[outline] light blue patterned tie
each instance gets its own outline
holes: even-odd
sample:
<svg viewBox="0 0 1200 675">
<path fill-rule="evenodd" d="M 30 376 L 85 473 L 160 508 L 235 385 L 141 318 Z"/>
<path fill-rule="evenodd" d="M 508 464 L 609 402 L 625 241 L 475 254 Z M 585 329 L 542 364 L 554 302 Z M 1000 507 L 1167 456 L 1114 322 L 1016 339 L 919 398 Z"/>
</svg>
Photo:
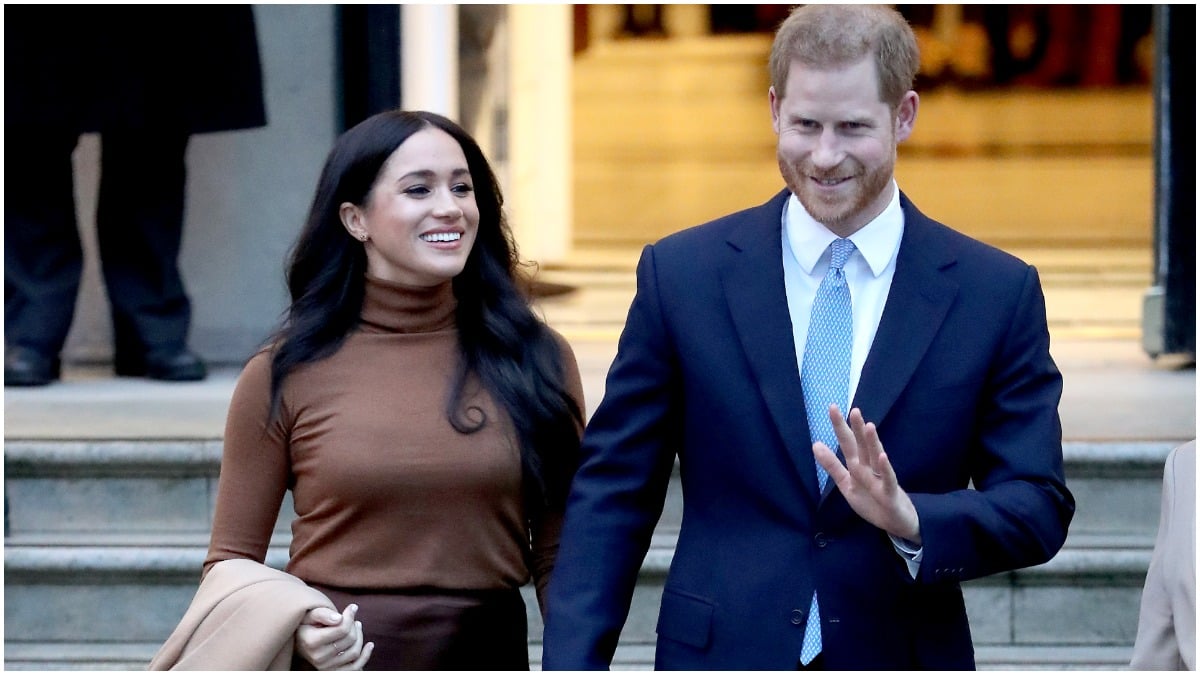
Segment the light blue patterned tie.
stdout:
<svg viewBox="0 0 1200 675">
<path fill-rule="evenodd" d="M 810 432 L 813 441 L 822 441 L 836 453 L 838 444 L 828 412 L 829 404 L 836 404 L 844 414 L 847 410 L 852 340 L 851 298 L 843 268 L 856 246 L 848 239 L 835 239 L 831 245 L 832 252 L 830 266 L 815 295 L 801 369 L 801 378 Z M 822 643 L 817 595 L 814 591 L 800 657 L 801 663 L 807 665 L 822 650 Z M 829 476 L 824 468 L 815 464 L 819 487 L 823 491 Z"/>
</svg>

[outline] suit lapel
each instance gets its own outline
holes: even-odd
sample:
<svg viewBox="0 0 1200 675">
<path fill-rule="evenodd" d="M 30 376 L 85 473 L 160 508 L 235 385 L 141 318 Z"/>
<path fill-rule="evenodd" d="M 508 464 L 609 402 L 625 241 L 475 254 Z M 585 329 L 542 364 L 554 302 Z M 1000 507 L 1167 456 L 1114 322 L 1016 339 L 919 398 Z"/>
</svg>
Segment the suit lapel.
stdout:
<svg viewBox="0 0 1200 675">
<path fill-rule="evenodd" d="M 801 476 L 805 488 L 815 503 L 818 492 L 815 467 L 795 351 L 795 347 L 783 276 L 781 222 L 783 204 L 791 194 L 785 191 L 749 215 L 743 225 L 729 236 L 730 254 L 720 271 L 725 297 L 746 357 L 772 419 Z"/>
<path fill-rule="evenodd" d="M 942 324 L 958 290 L 958 285 L 945 274 L 944 270 L 954 264 L 955 258 L 939 231 L 940 226 L 922 215 L 902 193 L 901 202 L 905 217 L 905 228 L 898 254 L 895 273 L 878 329 L 862 372 L 853 405 L 861 410 L 866 420 L 881 424 L 913 374 Z"/>
<path fill-rule="evenodd" d="M 730 255 L 720 271 L 724 292 L 737 333 L 768 410 L 798 470 L 806 491 L 816 501 L 822 501 L 835 487 L 831 480 L 822 495 L 818 495 L 815 467 L 782 270 L 781 218 L 783 203 L 791 194 L 785 191 L 755 211 L 729 236 Z M 940 328 L 959 288 L 943 271 L 956 261 L 937 225 L 918 211 L 902 192 L 901 203 L 905 216 L 905 229 L 897 259 L 896 271 L 881 320 L 861 375 L 853 405 L 861 409 L 865 419 L 881 424 L 902 392 Z"/>
</svg>

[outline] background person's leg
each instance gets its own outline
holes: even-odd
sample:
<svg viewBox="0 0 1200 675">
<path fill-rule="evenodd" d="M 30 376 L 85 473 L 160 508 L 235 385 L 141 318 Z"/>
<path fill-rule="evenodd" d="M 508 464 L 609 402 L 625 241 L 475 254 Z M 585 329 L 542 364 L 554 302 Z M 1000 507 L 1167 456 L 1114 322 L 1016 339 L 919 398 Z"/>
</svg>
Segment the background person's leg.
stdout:
<svg viewBox="0 0 1200 675">
<path fill-rule="evenodd" d="M 104 279 L 111 306 L 114 340 L 114 363 L 117 374 L 168 380 L 197 380 L 207 375 L 203 362 L 186 348 L 192 308 L 177 265 L 182 239 L 186 178 L 185 155 L 189 137 L 184 131 L 105 131 L 101 137 L 101 172 L 97 216 L 97 234 Z"/>
<path fill-rule="evenodd" d="M 77 132 L 61 129 L 31 128 L 9 125 L 5 132 L 5 386 L 41 386 L 59 377 L 59 356 L 69 332 L 79 288 L 83 257 L 75 211 L 72 153 L 78 139 Z"/>
</svg>

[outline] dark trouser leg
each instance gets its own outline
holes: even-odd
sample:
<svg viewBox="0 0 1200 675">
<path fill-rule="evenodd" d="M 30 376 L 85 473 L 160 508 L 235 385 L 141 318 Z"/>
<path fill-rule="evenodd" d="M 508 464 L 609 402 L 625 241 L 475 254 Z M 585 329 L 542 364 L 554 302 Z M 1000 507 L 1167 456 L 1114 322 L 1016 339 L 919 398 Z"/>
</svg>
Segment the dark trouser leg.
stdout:
<svg viewBox="0 0 1200 675">
<path fill-rule="evenodd" d="M 82 268 L 82 255 L 75 209 L 72 155 L 79 133 L 70 130 L 10 127 L 5 131 L 5 344 L 31 349 L 48 358 L 57 359 L 69 332 L 79 287 Z"/>
<path fill-rule="evenodd" d="M 192 310 L 177 266 L 182 238 L 186 175 L 185 156 L 189 135 L 178 131 L 103 132 L 100 191 L 97 212 L 97 233 L 103 272 L 111 307 L 116 363 L 140 363 L 148 354 L 177 352 L 185 349 Z"/>
</svg>

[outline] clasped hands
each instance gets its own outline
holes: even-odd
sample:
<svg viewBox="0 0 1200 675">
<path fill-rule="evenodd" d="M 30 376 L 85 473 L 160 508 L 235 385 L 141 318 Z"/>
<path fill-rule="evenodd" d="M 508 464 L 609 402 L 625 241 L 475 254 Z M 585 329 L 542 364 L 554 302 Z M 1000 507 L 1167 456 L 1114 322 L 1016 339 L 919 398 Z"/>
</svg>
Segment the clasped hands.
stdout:
<svg viewBox="0 0 1200 675">
<path fill-rule="evenodd" d="M 865 520 L 894 536 L 921 545 L 919 521 L 915 507 L 906 492 L 899 486 L 897 477 L 883 448 L 874 423 L 865 422 L 859 408 L 851 409 L 848 422 L 835 403 L 829 407 L 829 413 L 840 448 L 845 460 L 844 467 L 830 447 L 819 441 L 813 443 L 813 452 L 817 461 L 826 471 L 853 510 Z"/>
<path fill-rule="evenodd" d="M 298 654 L 319 670 L 362 670 L 373 651 L 374 643 L 364 643 L 361 623 L 356 620 L 357 605 L 351 604 L 340 614 L 332 609 L 321 607 L 310 610 L 305 616 L 295 635 L 295 647 Z"/>
</svg>

